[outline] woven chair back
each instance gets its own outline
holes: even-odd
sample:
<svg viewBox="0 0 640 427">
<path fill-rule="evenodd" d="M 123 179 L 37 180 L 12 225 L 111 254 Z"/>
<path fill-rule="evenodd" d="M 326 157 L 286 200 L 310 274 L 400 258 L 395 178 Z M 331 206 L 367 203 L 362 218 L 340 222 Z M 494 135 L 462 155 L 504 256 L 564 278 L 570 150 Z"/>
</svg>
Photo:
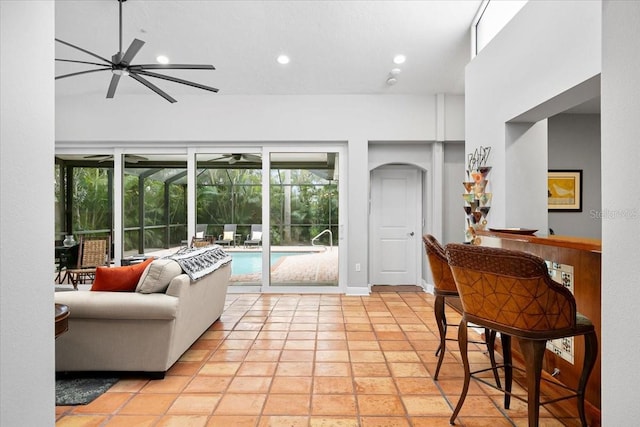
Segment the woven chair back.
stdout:
<svg viewBox="0 0 640 427">
<path fill-rule="evenodd" d="M 109 251 L 110 247 L 109 238 L 100 238 L 96 239 L 82 239 L 81 246 L 82 254 L 79 267 L 82 268 L 87 268 L 108 265 L 110 261 Z"/>
<path fill-rule="evenodd" d="M 456 282 L 465 315 L 473 322 L 498 331 L 521 337 L 543 336 L 573 329 L 576 322 L 576 309 L 575 300 L 570 291 L 550 278 L 546 264 L 541 258 L 524 252 L 502 249 L 460 244 L 448 244 L 446 248 L 447 257 Z"/>
<path fill-rule="evenodd" d="M 425 251 L 428 259 L 433 278 L 436 291 L 444 291 L 450 293 L 458 293 L 455 282 L 455 281 L 448 263 L 444 249 L 434 236 L 429 234 L 425 234 L 422 239 L 425 247 Z"/>
</svg>

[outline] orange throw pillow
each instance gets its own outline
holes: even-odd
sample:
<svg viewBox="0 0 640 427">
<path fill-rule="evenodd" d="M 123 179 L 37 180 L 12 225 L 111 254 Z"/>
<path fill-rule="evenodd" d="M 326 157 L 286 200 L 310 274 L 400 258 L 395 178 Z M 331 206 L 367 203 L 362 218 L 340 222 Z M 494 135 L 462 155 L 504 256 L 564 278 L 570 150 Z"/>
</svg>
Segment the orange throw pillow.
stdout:
<svg viewBox="0 0 640 427">
<path fill-rule="evenodd" d="M 110 291 L 131 292 L 135 291 L 136 287 L 141 276 L 146 268 L 154 259 L 150 258 L 141 263 L 129 266 L 117 267 L 97 267 L 94 281 L 90 291 Z"/>
</svg>

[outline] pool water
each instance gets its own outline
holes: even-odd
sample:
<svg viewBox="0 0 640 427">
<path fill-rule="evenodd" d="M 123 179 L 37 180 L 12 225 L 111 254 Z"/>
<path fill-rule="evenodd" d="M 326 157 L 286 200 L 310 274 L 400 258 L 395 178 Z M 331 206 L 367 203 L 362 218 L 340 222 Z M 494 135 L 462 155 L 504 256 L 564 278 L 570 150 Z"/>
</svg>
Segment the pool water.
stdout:
<svg viewBox="0 0 640 427">
<path fill-rule="evenodd" d="M 262 252 L 234 252 L 229 254 L 232 256 L 232 275 L 259 273 L 262 268 Z M 305 253 L 303 252 L 275 252 L 270 255 L 270 260 L 272 267 L 281 257 L 300 255 Z"/>
</svg>

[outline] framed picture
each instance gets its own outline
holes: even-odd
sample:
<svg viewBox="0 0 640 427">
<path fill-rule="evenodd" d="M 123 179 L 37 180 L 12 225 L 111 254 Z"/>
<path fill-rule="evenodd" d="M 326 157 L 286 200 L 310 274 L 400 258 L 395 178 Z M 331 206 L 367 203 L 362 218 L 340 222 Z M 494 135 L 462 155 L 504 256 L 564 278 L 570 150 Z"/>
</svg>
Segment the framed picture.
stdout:
<svg viewBox="0 0 640 427">
<path fill-rule="evenodd" d="M 548 170 L 548 211 L 582 212 L 582 170 Z"/>
</svg>

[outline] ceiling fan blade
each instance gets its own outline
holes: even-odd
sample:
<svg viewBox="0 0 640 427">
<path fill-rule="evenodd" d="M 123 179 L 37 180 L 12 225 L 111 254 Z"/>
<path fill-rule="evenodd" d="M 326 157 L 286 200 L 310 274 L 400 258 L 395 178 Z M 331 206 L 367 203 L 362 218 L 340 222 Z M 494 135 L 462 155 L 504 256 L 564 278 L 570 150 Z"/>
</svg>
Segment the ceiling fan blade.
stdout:
<svg viewBox="0 0 640 427">
<path fill-rule="evenodd" d="M 113 74 L 111 80 L 106 97 L 107 98 L 113 98 L 120 79 L 121 75 L 117 74 Z"/>
<path fill-rule="evenodd" d="M 89 70 L 77 72 L 72 73 L 58 76 L 55 77 L 55 80 L 68 77 L 90 73 L 107 70 L 111 70 L 111 66 L 106 68 Z"/>
<path fill-rule="evenodd" d="M 172 103 L 178 102 L 176 100 L 147 80 L 140 76 L 135 73 L 131 72 L 129 75 L 137 81 L 146 86 L 164 98 L 168 101 Z"/>
<path fill-rule="evenodd" d="M 75 60 L 63 59 L 55 58 L 55 61 L 63 62 L 76 63 L 83 64 L 94 65 L 98 66 L 103 67 L 106 65 L 104 64 L 92 62 L 82 61 Z"/>
<path fill-rule="evenodd" d="M 55 38 L 55 42 L 56 41 L 63 44 L 78 50 L 87 54 L 95 57 L 107 63 L 107 64 L 114 65 L 111 61 L 100 56 L 96 54 L 84 49 L 67 42 L 64 41 L 57 38 Z M 99 64 L 102 65 L 104 64 Z"/>
<path fill-rule="evenodd" d="M 120 64 L 128 65 L 133 59 L 145 43 L 145 42 L 138 39 L 134 39 L 129 47 L 120 61 Z"/>
<path fill-rule="evenodd" d="M 232 156 L 230 155 L 232 154 L 224 154 L 224 155 L 214 158 L 204 161 L 207 162 L 212 162 L 220 160 L 227 159 Z"/>
<path fill-rule="evenodd" d="M 149 70 L 153 69 L 157 70 L 162 69 L 192 69 L 215 70 L 215 67 L 213 65 L 201 64 L 139 64 L 137 65 L 131 65 L 129 68 L 133 70 Z"/>
<path fill-rule="evenodd" d="M 142 70 L 140 71 L 136 71 L 136 73 L 147 76 L 153 77 L 186 85 L 214 92 L 218 92 L 219 89 L 208 86 L 189 81 L 177 78 L 156 73 Z"/>
<path fill-rule="evenodd" d="M 262 160 L 260 156 L 258 155 L 246 153 L 247 154 L 243 154 L 244 159 L 248 161 L 255 162 L 261 162 Z"/>
</svg>

